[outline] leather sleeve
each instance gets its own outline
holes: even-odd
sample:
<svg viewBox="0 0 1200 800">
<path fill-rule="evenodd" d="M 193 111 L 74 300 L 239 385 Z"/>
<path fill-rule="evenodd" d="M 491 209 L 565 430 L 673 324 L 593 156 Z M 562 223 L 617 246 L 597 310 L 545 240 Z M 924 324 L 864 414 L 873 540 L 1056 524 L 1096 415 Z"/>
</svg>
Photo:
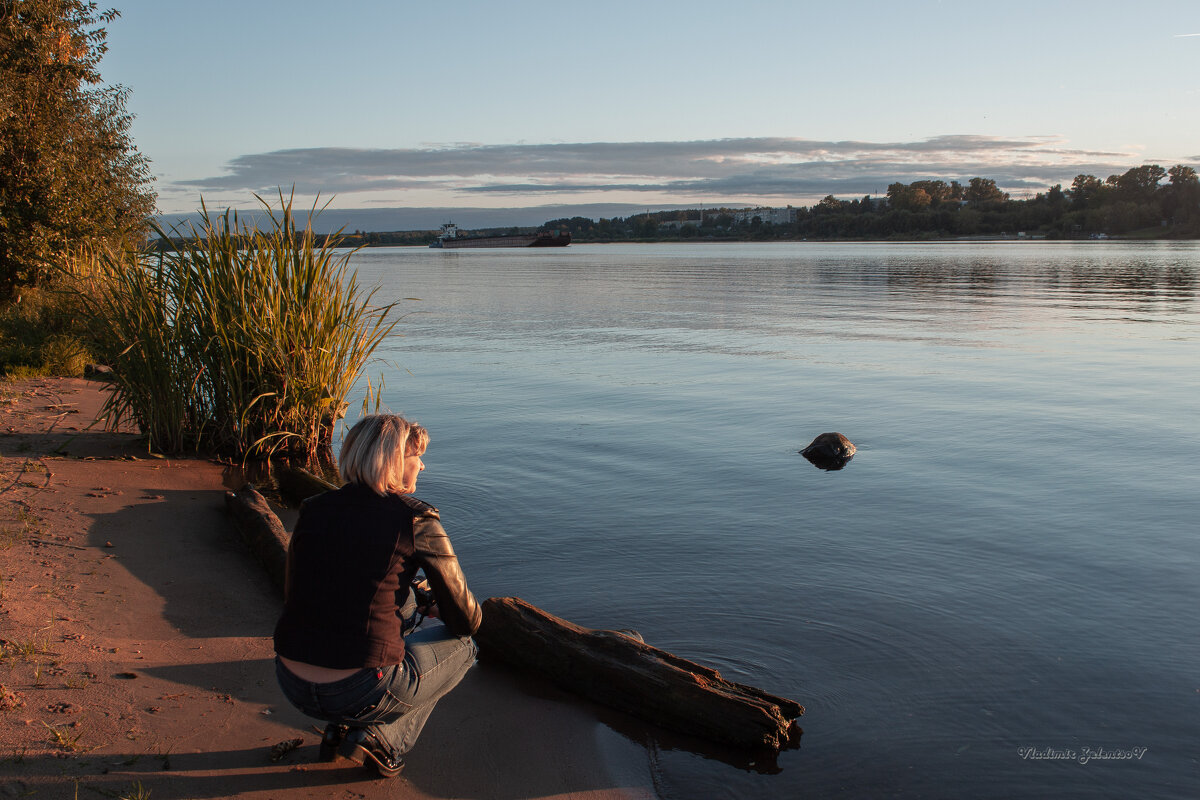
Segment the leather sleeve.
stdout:
<svg viewBox="0 0 1200 800">
<path fill-rule="evenodd" d="M 413 521 L 415 557 L 420 564 L 436 600 L 439 617 L 451 632 L 460 636 L 473 635 L 478 629 L 482 620 L 481 608 L 468 588 L 456 556 L 436 510 L 430 508 Z"/>
</svg>

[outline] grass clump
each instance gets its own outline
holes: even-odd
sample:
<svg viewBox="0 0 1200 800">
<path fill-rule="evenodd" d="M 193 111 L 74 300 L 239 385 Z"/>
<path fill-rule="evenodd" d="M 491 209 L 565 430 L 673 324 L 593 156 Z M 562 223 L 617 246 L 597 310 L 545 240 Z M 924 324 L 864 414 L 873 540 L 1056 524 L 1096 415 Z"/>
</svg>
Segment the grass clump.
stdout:
<svg viewBox="0 0 1200 800">
<path fill-rule="evenodd" d="M 150 447 L 157 452 L 214 451 L 246 458 L 284 450 L 291 455 L 310 458 L 329 445 L 335 423 L 347 410 L 346 398 L 377 345 L 397 323 L 389 317 L 394 305 L 372 307 L 373 290 L 364 292 L 347 264 L 354 251 L 336 253 L 336 236 L 319 242 L 311 226 L 316 207 L 301 229 L 291 202 L 280 193 L 279 210 L 259 198 L 266 212 L 265 229 L 240 222 L 235 211 L 212 216 L 202 202 L 201 224 L 167 230 L 155 228 L 164 245 L 173 239 L 175 248 L 151 255 L 128 253 L 103 257 L 96 290 L 89 293 L 93 317 L 103 319 L 115 343 L 109 355 L 114 391 L 106 411 L 110 420 L 133 419 L 149 437 Z"/>
<path fill-rule="evenodd" d="M 152 790 L 143 786 L 140 781 L 135 781 L 126 792 L 119 796 L 119 800 L 149 800 Z"/>
<path fill-rule="evenodd" d="M 47 286 L 25 288 L 0 310 L 0 373 L 10 378 L 24 378 L 51 375 L 77 377 L 83 375 L 85 366 L 93 361 L 93 335 L 87 317 L 83 312 L 83 299 L 75 289 L 77 265 L 72 264 Z"/>
<path fill-rule="evenodd" d="M 68 726 L 52 726 L 42 721 L 43 726 L 47 728 L 51 735 L 52 742 L 61 749 L 73 751 L 83 748 L 79 743 L 84 731 L 78 730 L 72 734 L 63 729 Z"/>
<path fill-rule="evenodd" d="M 6 550 L 11 548 L 23 540 L 24 536 L 24 532 L 7 526 L 0 526 L 0 550 Z M 3 595 L 2 586 L 0 586 L 0 600 L 3 600 Z M 0 660 L 4 651 L 0 648 Z"/>
</svg>

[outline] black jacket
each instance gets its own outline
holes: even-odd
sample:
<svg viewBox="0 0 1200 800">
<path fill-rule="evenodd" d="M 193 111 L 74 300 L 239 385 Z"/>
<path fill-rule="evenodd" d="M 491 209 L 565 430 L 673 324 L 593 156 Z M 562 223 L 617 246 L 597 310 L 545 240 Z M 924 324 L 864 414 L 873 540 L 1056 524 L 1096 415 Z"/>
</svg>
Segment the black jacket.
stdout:
<svg viewBox="0 0 1200 800">
<path fill-rule="evenodd" d="M 305 663 L 336 669 L 383 666 L 402 662 L 404 651 L 400 610 L 409 596 L 411 581 L 418 569 L 423 570 L 435 597 L 441 619 L 451 632 L 461 636 L 472 635 L 481 624 L 481 611 L 464 578 L 437 509 L 410 496 L 395 494 L 380 496 L 366 486 L 351 484 L 309 499 L 303 505 L 288 550 L 287 587 L 283 613 L 275 629 L 275 650 L 279 655 Z"/>
</svg>

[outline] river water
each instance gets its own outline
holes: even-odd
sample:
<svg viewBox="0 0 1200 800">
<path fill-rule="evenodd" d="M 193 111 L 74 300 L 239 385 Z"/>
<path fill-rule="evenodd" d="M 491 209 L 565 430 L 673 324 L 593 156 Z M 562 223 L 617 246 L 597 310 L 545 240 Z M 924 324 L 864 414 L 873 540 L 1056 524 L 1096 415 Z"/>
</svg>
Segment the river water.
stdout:
<svg viewBox="0 0 1200 800">
<path fill-rule="evenodd" d="M 614 722 L 616 733 L 643 743 L 662 798 L 859 797 L 1193 797 L 1200 784 L 1200 523 L 1200 247 L 1195 243 L 1019 243 L 919 244 L 576 245 L 560 250 L 441 251 L 411 248 L 365 250 L 353 256 L 360 280 L 400 303 L 405 318 L 379 351 L 388 407 L 423 422 L 433 434 L 418 495 L 440 507 L 476 595 L 516 595 L 585 626 L 638 628 L 646 641 L 807 705 L 801 746 L 773 758 L 740 755 Z M 821 471 L 797 454 L 816 434 L 843 432 L 859 449 L 845 470 Z"/>
</svg>

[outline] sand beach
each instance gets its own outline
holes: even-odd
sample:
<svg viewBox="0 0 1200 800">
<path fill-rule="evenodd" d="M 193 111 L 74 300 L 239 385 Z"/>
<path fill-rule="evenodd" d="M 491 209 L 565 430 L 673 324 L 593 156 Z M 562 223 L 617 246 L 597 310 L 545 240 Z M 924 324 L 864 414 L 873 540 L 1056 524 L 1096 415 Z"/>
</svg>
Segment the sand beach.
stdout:
<svg viewBox="0 0 1200 800">
<path fill-rule="evenodd" d="M 438 706 L 402 777 L 386 781 L 349 762 L 318 763 L 315 724 L 288 706 L 275 686 L 270 636 L 280 603 L 265 574 L 241 543 L 224 510 L 224 490 L 240 487 L 241 471 L 205 458 L 154 458 L 134 431 L 106 432 L 93 423 L 104 401 L 103 384 L 81 379 L 31 379 L 0 384 L 0 787 L 0 796 L 204 798 L 388 797 L 393 798 L 653 798 L 650 764 L 643 747 L 602 724 L 593 707 L 495 666 L 481 664 Z"/>
</svg>

